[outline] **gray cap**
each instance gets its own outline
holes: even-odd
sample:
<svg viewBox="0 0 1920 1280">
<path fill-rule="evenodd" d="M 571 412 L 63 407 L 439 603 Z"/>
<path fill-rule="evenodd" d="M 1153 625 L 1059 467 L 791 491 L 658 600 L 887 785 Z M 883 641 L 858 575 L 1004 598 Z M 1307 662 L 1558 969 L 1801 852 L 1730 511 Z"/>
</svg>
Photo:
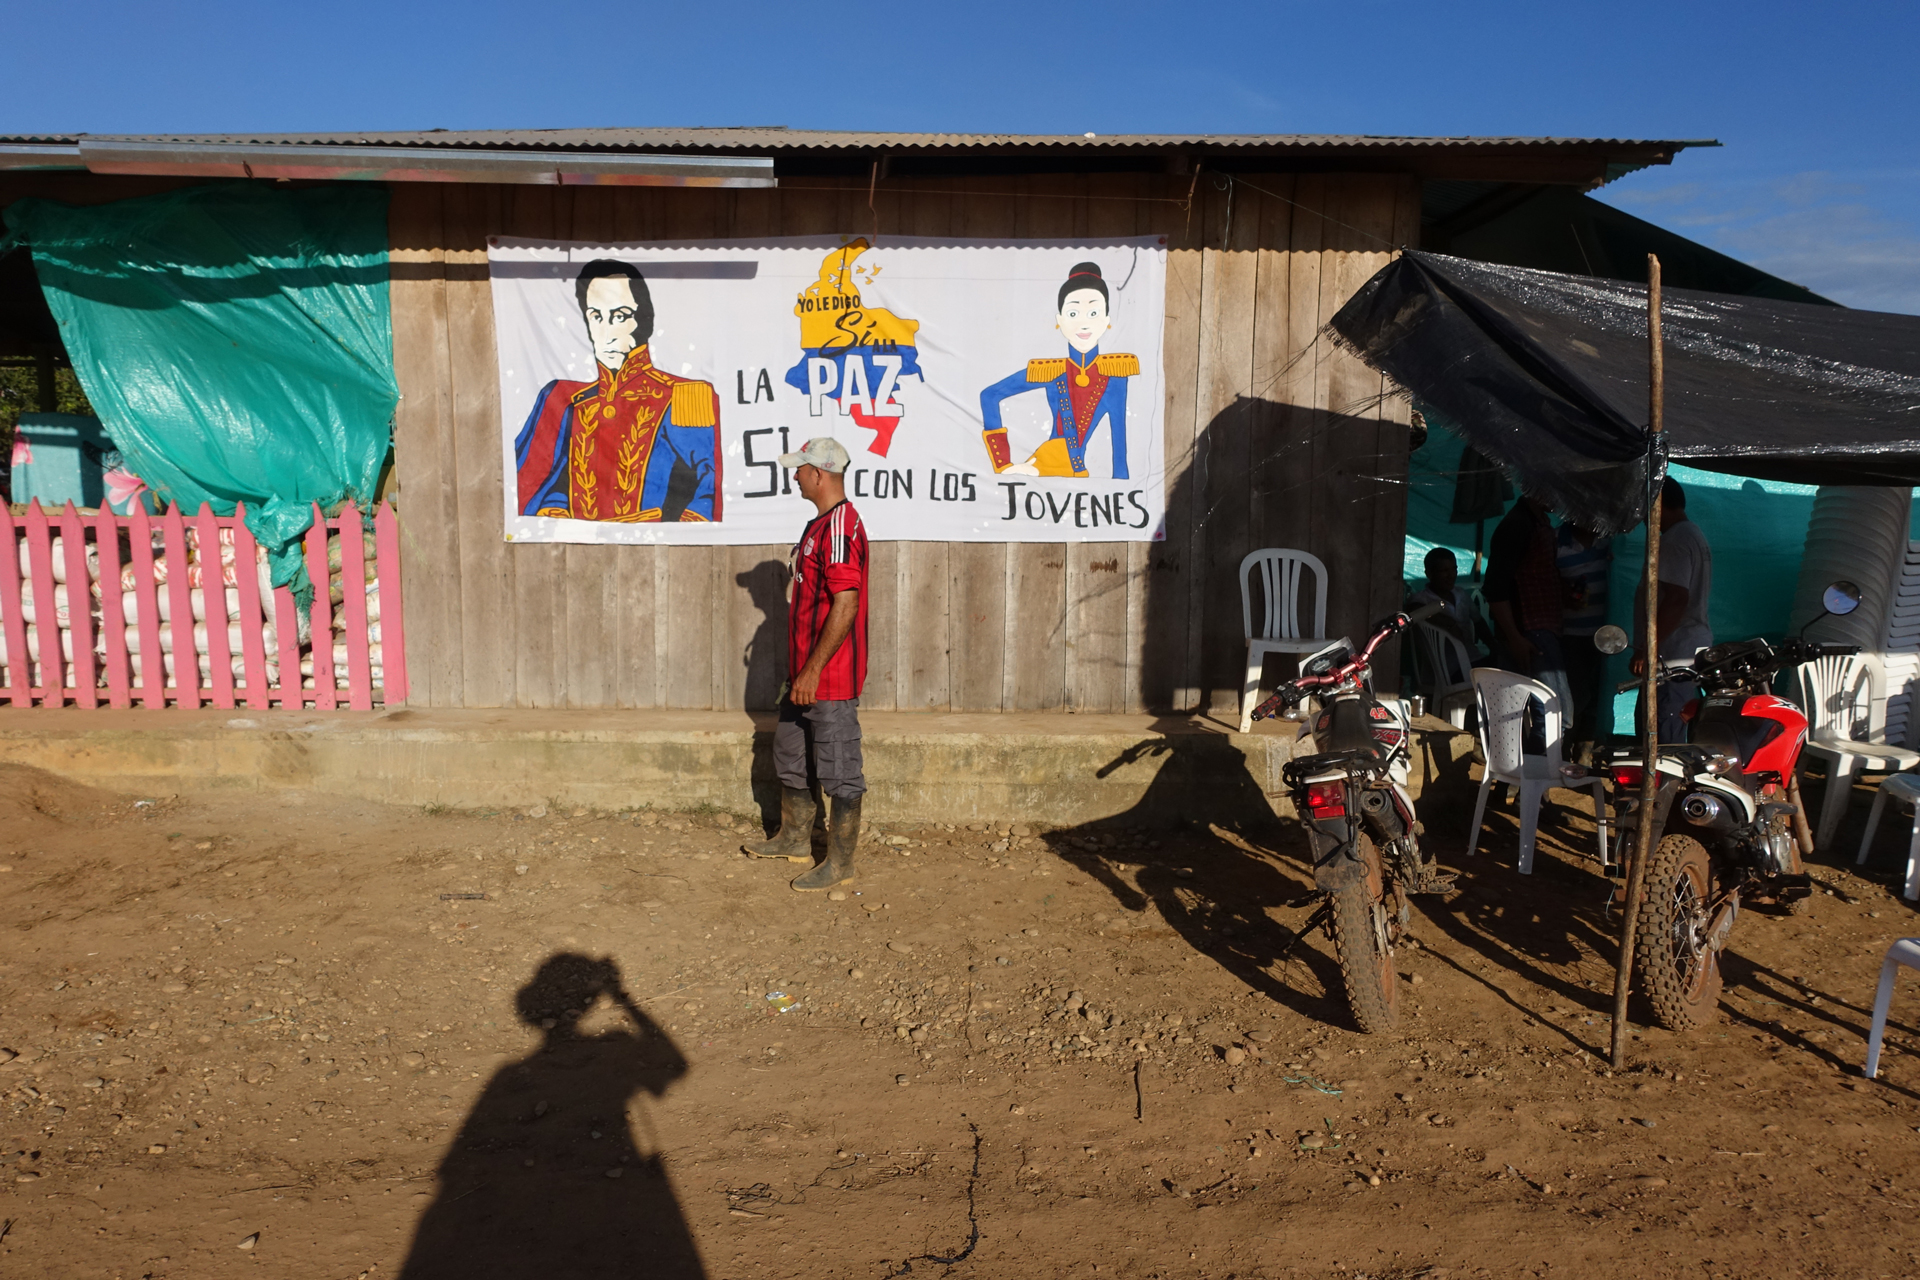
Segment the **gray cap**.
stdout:
<svg viewBox="0 0 1920 1280">
<path fill-rule="evenodd" d="M 845 448 L 836 440 L 830 437 L 818 437 L 805 442 L 798 451 L 780 455 L 778 460 L 782 466 L 791 469 L 804 465 L 811 465 L 823 471 L 842 475 L 850 464 L 850 456 Z"/>
</svg>

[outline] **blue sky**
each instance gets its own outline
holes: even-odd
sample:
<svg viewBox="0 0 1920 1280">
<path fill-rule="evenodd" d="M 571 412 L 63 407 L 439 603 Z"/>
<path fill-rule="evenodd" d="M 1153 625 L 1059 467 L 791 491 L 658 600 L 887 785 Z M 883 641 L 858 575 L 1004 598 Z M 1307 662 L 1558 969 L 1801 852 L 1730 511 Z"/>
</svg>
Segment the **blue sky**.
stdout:
<svg viewBox="0 0 1920 1280">
<path fill-rule="evenodd" d="M 716 124 L 932 131 L 1463 134 L 1716 138 L 1727 144 L 1605 187 L 1598 197 L 1853 306 L 1920 313 L 1920 5 L 1912 4 L 1306 4 L 911 4 L 618 6 L 559 0 L 533 5 L 345 1 L 329 5 L 54 3 L 28 0 L 11 10 L 3 131 L 178 132 Z"/>
</svg>

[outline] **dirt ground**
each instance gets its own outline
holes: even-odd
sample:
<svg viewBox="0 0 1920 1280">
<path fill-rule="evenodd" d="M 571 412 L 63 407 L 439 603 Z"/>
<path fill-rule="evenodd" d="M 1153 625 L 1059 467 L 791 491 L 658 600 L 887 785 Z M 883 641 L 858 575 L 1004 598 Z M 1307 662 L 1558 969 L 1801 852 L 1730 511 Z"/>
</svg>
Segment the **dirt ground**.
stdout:
<svg viewBox="0 0 1920 1280">
<path fill-rule="evenodd" d="M 1368 1038 L 1350 1029 L 1324 935 L 1292 938 L 1311 908 L 1295 833 L 1277 823 L 1181 830 L 877 826 L 845 900 L 789 892 L 790 867 L 741 858 L 744 815 L 419 811 L 311 795 L 115 796 L 16 768 L 0 773 L 0 1045 L 19 1055 L 0 1068 L 0 1276 L 45 1277 L 885 1277 L 1903 1276 L 1915 1269 L 1920 1178 L 1920 993 L 1902 992 L 1880 1082 L 1859 1078 L 1878 958 L 1911 925 L 1912 908 L 1889 892 L 1901 841 L 1890 827 L 1868 876 L 1825 864 L 1810 915 L 1743 914 L 1731 941 L 1721 1022 L 1687 1037 L 1636 1027 L 1628 1073 L 1605 1070 L 1613 934 L 1579 796 L 1555 792 L 1534 876 L 1516 875 L 1512 810 L 1495 808 L 1480 858 L 1463 857 L 1471 790 L 1434 786 L 1425 817 L 1462 889 L 1420 901 L 1402 968 L 1414 984 L 1402 1034 Z"/>
</svg>

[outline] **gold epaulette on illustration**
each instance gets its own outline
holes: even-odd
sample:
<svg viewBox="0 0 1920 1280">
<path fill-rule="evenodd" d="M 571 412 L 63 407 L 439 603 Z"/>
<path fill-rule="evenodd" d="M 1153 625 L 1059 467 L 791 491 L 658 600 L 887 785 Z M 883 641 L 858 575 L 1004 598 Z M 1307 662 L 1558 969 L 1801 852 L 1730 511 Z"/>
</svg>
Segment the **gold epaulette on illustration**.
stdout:
<svg viewBox="0 0 1920 1280">
<path fill-rule="evenodd" d="M 717 422 L 715 394 L 711 384 L 700 381 L 681 381 L 673 385 L 671 410 L 674 425 L 685 427 L 713 427 Z"/>
<path fill-rule="evenodd" d="M 1139 360 L 1134 354 L 1103 354 L 1097 357 L 1096 363 L 1100 372 L 1109 377 L 1129 377 L 1138 376 L 1140 372 Z"/>
<path fill-rule="evenodd" d="M 1068 362 L 1062 358 L 1042 358 L 1029 360 L 1027 368 L 1027 381 L 1035 383 L 1050 382 L 1065 373 Z"/>
</svg>

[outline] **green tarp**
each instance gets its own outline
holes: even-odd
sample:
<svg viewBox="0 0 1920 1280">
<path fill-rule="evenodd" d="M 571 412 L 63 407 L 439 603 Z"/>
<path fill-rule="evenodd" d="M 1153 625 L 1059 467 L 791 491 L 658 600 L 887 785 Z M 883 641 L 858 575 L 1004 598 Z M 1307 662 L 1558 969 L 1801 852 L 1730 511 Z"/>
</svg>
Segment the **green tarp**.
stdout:
<svg viewBox="0 0 1920 1280">
<path fill-rule="evenodd" d="M 192 512 L 204 502 L 223 515 L 246 502 L 249 528 L 270 551 L 274 583 L 307 588 L 296 541 L 312 523 L 311 503 L 330 511 L 348 498 L 370 505 L 388 452 L 398 393 L 393 371 L 387 264 L 386 189 L 378 184 L 339 184 L 305 189 L 243 182 L 197 186 L 92 207 L 26 198 L 4 210 L 9 237 L 31 247 L 39 280 L 81 384 L 128 464 L 161 498 Z"/>
</svg>

